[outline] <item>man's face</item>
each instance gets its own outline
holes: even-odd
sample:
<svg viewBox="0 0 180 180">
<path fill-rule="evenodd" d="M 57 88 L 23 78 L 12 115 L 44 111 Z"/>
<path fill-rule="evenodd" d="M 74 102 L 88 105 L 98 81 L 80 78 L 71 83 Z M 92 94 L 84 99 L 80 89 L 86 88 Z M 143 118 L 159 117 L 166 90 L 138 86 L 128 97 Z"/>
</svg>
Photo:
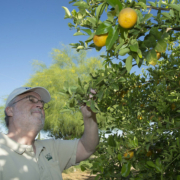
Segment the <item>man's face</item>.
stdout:
<svg viewBox="0 0 180 180">
<path fill-rule="evenodd" d="M 16 102 L 17 101 L 21 99 L 23 100 L 20 101 L 14 104 L 13 111 L 12 122 L 9 122 L 14 124 L 14 127 L 22 130 L 33 131 L 40 131 L 43 127 L 44 126 L 45 114 L 44 112 L 42 103 L 40 101 L 37 103 L 31 103 L 33 102 L 29 101 L 29 98 L 25 98 L 24 97 L 28 96 L 30 95 L 35 97 L 39 100 L 41 100 L 40 96 L 37 93 L 33 92 L 28 92 L 28 93 L 20 95 L 16 98 Z"/>
</svg>

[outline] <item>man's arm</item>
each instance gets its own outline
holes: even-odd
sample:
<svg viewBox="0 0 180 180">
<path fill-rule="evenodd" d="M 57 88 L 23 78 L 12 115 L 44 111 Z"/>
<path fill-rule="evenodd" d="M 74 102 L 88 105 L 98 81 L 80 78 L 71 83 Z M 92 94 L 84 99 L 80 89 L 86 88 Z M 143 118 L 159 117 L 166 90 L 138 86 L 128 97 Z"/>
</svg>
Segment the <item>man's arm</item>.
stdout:
<svg viewBox="0 0 180 180">
<path fill-rule="evenodd" d="M 93 154 L 99 142 L 98 129 L 98 127 L 96 119 L 96 114 L 93 112 L 92 112 L 90 108 L 86 106 L 81 106 L 81 111 L 83 116 L 84 124 L 84 133 L 82 137 L 80 139 L 77 146 L 76 160 L 76 164 L 77 163 L 88 158 L 89 157 Z"/>
</svg>

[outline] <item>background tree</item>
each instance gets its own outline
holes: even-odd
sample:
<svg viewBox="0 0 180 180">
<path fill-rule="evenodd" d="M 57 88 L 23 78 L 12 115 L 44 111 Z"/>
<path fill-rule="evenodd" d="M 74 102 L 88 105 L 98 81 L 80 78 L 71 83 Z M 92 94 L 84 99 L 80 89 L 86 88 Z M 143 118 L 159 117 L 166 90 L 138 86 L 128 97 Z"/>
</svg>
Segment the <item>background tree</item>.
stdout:
<svg viewBox="0 0 180 180">
<path fill-rule="evenodd" d="M 52 58 L 52 63 L 48 68 L 44 63 L 37 60 L 33 62 L 33 67 L 35 72 L 25 85 L 30 87 L 41 86 L 47 88 L 51 95 L 52 100 L 49 102 L 50 108 L 46 110 L 46 119 L 44 129 L 44 131 L 49 132 L 49 135 L 56 138 L 71 139 L 75 137 L 77 138 L 81 136 L 84 130 L 82 116 L 79 110 L 70 111 L 66 112 L 66 109 L 64 109 L 68 101 L 68 96 L 59 92 L 63 89 L 64 81 L 66 85 L 70 84 L 74 87 L 77 83 L 78 77 L 84 80 L 88 80 L 91 76 L 89 74 L 94 72 L 97 68 L 102 68 L 102 59 L 95 57 L 87 57 L 87 52 L 82 52 L 78 53 L 74 50 L 67 46 L 63 45 L 62 49 L 53 49 L 51 54 Z M 0 107 L 0 117 L 3 122 L 4 120 L 4 107 Z M 101 121 L 102 118 L 99 116 L 97 121 Z"/>
<path fill-rule="evenodd" d="M 179 91 L 179 33 L 179 18 L 180 8 L 179 1 L 171 1 L 147 2 L 144 0 L 139 1 L 107 0 L 96 0 L 90 1 L 74 0 L 69 2 L 78 7 L 79 11 L 73 10 L 71 13 L 65 6 L 65 18 L 71 18 L 74 22 L 68 24 L 72 29 L 73 27 L 78 31 L 73 35 L 89 35 L 89 38 L 84 42 L 70 44 L 79 51 L 94 48 L 99 51 L 105 44 L 106 48 L 106 55 L 103 55 L 105 65 L 105 69 L 99 70 L 92 74 L 90 81 L 83 82 L 79 81 L 77 88 L 73 91 L 72 96 L 74 99 L 73 107 L 76 107 L 78 101 L 85 102 L 96 112 L 104 116 L 104 120 L 106 125 L 106 133 L 111 133 L 107 139 L 104 134 L 101 137 L 101 142 L 96 153 L 96 158 L 90 161 L 93 163 L 92 172 L 97 174 L 96 179 L 129 179 L 133 180 L 150 179 L 180 179 L 179 165 L 179 151 L 180 147 L 179 142 Z M 121 11 L 127 8 L 134 9 L 137 15 L 137 20 L 133 26 L 127 28 L 125 24 L 119 23 Z M 130 70 L 134 66 L 142 67 L 142 64 L 148 68 L 141 75 L 129 74 Z M 90 86 L 97 90 L 96 99 L 88 101 L 87 93 Z M 122 136 L 119 135 L 118 130 L 123 130 Z M 100 44 L 102 36 L 105 43 Z M 117 63 L 112 63 L 115 58 Z M 100 38 L 98 42 L 96 38 Z M 100 124 L 99 128 L 102 128 Z"/>
</svg>

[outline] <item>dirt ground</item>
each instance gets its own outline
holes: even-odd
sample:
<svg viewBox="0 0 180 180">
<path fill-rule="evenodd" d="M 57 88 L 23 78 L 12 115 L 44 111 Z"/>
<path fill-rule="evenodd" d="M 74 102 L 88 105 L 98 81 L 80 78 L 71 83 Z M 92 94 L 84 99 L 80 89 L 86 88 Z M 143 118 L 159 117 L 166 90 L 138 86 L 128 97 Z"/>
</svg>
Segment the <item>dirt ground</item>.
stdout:
<svg viewBox="0 0 180 180">
<path fill-rule="evenodd" d="M 95 175 L 91 175 L 90 177 L 90 173 L 86 172 L 83 172 L 79 170 L 76 171 L 71 173 L 67 173 L 69 174 L 62 173 L 63 179 L 64 180 L 94 180 L 95 179 Z"/>
</svg>

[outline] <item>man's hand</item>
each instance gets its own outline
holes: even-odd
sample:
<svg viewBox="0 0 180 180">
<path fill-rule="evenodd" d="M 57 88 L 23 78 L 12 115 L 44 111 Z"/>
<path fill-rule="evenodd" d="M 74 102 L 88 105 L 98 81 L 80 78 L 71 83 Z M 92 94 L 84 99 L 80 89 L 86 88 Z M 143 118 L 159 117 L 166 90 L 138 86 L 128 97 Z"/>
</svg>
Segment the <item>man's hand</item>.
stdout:
<svg viewBox="0 0 180 180">
<path fill-rule="evenodd" d="M 95 149 L 99 142 L 98 129 L 96 118 L 96 114 L 88 107 L 86 105 L 82 105 L 81 107 L 81 111 L 83 116 L 84 124 L 84 133 L 82 137 L 80 138 L 77 149 L 76 158 L 76 162 L 79 162 L 88 158 L 94 153 Z M 92 94 L 96 94 L 95 90 L 92 90 L 91 88 L 91 93 L 93 93 L 88 97 L 93 98 L 93 96 Z"/>
</svg>

